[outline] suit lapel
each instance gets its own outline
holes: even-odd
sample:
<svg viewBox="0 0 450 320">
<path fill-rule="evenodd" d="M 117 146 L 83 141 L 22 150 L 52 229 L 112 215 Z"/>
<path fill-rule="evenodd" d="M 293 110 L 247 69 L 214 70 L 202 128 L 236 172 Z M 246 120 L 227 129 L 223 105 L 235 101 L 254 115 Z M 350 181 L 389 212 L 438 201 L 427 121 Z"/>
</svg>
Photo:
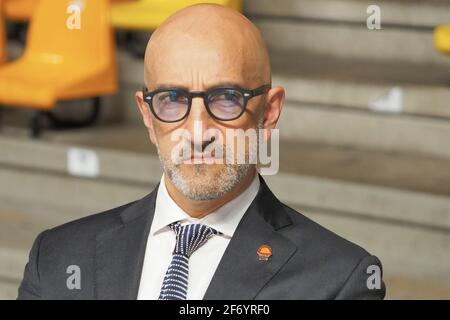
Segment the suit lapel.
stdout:
<svg viewBox="0 0 450 320">
<path fill-rule="evenodd" d="M 281 207 L 281 203 L 271 192 L 261 177 L 261 184 L 259 192 L 240 222 L 220 262 L 208 288 L 204 296 L 204 300 L 225 299 L 254 299 L 264 286 L 289 259 L 298 248 L 291 242 L 277 231 L 293 223 Z M 96 268 L 95 299 L 137 299 L 147 240 L 154 214 L 158 186 L 149 194 L 131 205 L 121 213 L 121 221 L 104 232 L 98 235 L 96 241 L 96 255 L 95 260 Z M 273 254 L 266 262 L 258 259 L 257 250 L 262 244 L 271 246 Z"/>
<path fill-rule="evenodd" d="M 95 278 L 96 294 L 95 299 L 136 299 L 137 297 L 148 235 L 154 214 L 155 203 L 158 185 L 151 193 L 134 203 L 122 212 L 121 217 L 121 221 L 106 231 L 98 235 L 96 239 L 96 255 L 95 259 L 96 269 Z"/>
<path fill-rule="evenodd" d="M 225 299 L 254 299 L 264 286 L 288 260 L 297 249 L 296 245 L 276 231 L 293 223 L 282 208 L 280 203 L 268 188 L 263 179 L 260 178 L 261 184 L 259 192 L 240 222 L 221 260 L 210 284 L 204 296 L 204 300 Z M 271 245 L 273 255 L 267 261 L 259 260 L 257 251 L 260 245 Z"/>
</svg>

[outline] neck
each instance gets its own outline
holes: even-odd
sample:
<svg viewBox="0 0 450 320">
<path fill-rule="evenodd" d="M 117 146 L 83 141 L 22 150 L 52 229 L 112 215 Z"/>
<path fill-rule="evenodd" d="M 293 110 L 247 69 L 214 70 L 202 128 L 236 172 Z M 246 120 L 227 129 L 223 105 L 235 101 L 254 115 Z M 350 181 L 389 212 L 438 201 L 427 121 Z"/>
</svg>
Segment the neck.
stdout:
<svg viewBox="0 0 450 320">
<path fill-rule="evenodd" d="M 235 187 L 229 192 L 223 196 L 219 198 L 213 200 L 201 201 L 193 200 L 186 197 L 177 190 L 170 179 L 166 175 L 166 179 L 164 179 L 166 188 L 168 192 L 171 197 L 175 202 L 181 208 L 193 218 L 202 218 L 235 198 L 250 186 L 256 173 L 256 169 L 253 167 L 248 173 L 244 179 L 239 185 Z"/>
</svg>

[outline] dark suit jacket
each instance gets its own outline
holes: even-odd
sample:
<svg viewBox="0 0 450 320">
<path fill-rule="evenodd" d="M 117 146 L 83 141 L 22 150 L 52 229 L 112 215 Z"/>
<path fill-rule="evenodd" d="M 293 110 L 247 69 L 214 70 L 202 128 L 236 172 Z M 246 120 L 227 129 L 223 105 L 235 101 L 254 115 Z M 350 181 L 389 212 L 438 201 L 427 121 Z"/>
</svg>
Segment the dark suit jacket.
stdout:
<svg viewBox="0 0 450 320">
<path fill-rule="evenodd" d="M 275 197 L 260 176 L 261 184 L 258 194 L 243 217 L 221 260 L 203 299 L 383 299 L 386 292 L 383 281 L 380 289 L 368 289 L 367 280 L 370 275 L 367 271 L 369 265 L 381 266 L 380 261 L 360 247 L 340 237 L 283 204 Z M 138 200 L 107 211 L 83 218 L 42 232 L 34 242 L 19 290 L 18 299 L 136 299 L 138 292 L 147 239 L 153 218 L 157 187 L 151 193 Z M 81 288 L 69 290 L 66 283 L 68 276 L 67 267 L 74 264 L 80 268 Z M 271 246 L 273 254 L 267 261 L 259 260 L 257 253 L 258 247 L 265 244 Z"/>
</svg>

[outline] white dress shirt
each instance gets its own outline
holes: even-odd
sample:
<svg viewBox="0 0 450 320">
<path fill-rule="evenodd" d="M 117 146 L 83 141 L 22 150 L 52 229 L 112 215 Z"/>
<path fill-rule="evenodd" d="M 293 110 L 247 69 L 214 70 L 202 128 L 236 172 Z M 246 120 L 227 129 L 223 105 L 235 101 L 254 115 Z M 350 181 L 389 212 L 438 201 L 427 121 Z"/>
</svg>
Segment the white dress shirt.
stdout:
<svg viewBox="0 0 450 320">
<path fill-rule="evenodd" d="M 187 299 L 194 300 L 202 299 L 207 289 L 225 250 L 241 219 L 258 192 L 260 183 L 258 175 L 256 173 L 253 181 L 247 189 L 231 201 L 201 219 L 191 217 L 176 204 L 167 191 L 163 174 L 157 193 L 154 216 L 148 238 L 146 248 L 138 295 L 138 300 L 158 299 L 163 281 L 167 270 L 172 258 L 172 254 L 176 241 L 176 234 L 167 226 L 171 223 L 179 221 L 182 225 L 192 223 L 202 223 L 224 234 L 215 235 L 193 253 L 189 259 L 189 280 L 187 294 Z"/>
</svg>

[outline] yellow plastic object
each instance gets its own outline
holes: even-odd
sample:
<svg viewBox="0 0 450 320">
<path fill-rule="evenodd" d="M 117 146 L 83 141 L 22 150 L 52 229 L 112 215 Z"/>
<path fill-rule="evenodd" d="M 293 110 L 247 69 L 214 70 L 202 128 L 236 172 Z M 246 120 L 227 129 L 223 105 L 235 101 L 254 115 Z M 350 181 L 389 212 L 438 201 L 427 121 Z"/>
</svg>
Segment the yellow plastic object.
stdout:
<svg viewBox="0 0 450 320">
<path fill-rule="evenodd" d="M 5 14 L 6 18 L 13 21 L 22 22 L 26 22 L 30 20 L 33 14 L 35 8 L 37 4 L 40 0 L 4 0 L 5 4 Z M 111 0 L 111 2 L 117 2 L 115 3 L 125 2 L 131 0 Z"/>
<path fill-rule="evenodd" d="M 446 25 L 444 26 L 438 26 L 434 31 L 434 37 L 435 47 L 440 51 L 444 53 L 450 54 L 450 25 Z"/>
<path fill-rule="evenodd" d="M 2 7 L 4 1 L 0 0 L 0 64 L 4 63 L 6 60 L 6 30 Z"/>
<path fill-rule="evenodd" d="M 13 21 L 24 22 L 29 21 L 34 11 L 36 6 L 40 0 L 4 0 L 4 9 L 6 18 Z"/>
<path fill-rule="evenodd" d="M 114 27 L 122 29 L 137 30 L 154 30 L 169 16 L 180 9 L 193 4 L 200 3 L 217 3 L 229 7 L 242 12 L 242 4 L 241 0 L 214 0 L 210 1 L 192 0 L 140 0 L 135 2 L 113 4 L 111 10 L 111 20 Z"/>
<path fill-rule="evenodd" d="M 51 109 L 58 100 L 79 99 L 114 93 L 117 89 L 117 76 L 114 39 L 109 20 L 109 0 L 40 0 L 32 19 L 27 37 L 26 47 L 23 56 L 17 60 L 0 66 L 0 104 L 29 107 L 39 109 Z M 80 20 L 77 26 L 77 16 Z"/>
</svg>

